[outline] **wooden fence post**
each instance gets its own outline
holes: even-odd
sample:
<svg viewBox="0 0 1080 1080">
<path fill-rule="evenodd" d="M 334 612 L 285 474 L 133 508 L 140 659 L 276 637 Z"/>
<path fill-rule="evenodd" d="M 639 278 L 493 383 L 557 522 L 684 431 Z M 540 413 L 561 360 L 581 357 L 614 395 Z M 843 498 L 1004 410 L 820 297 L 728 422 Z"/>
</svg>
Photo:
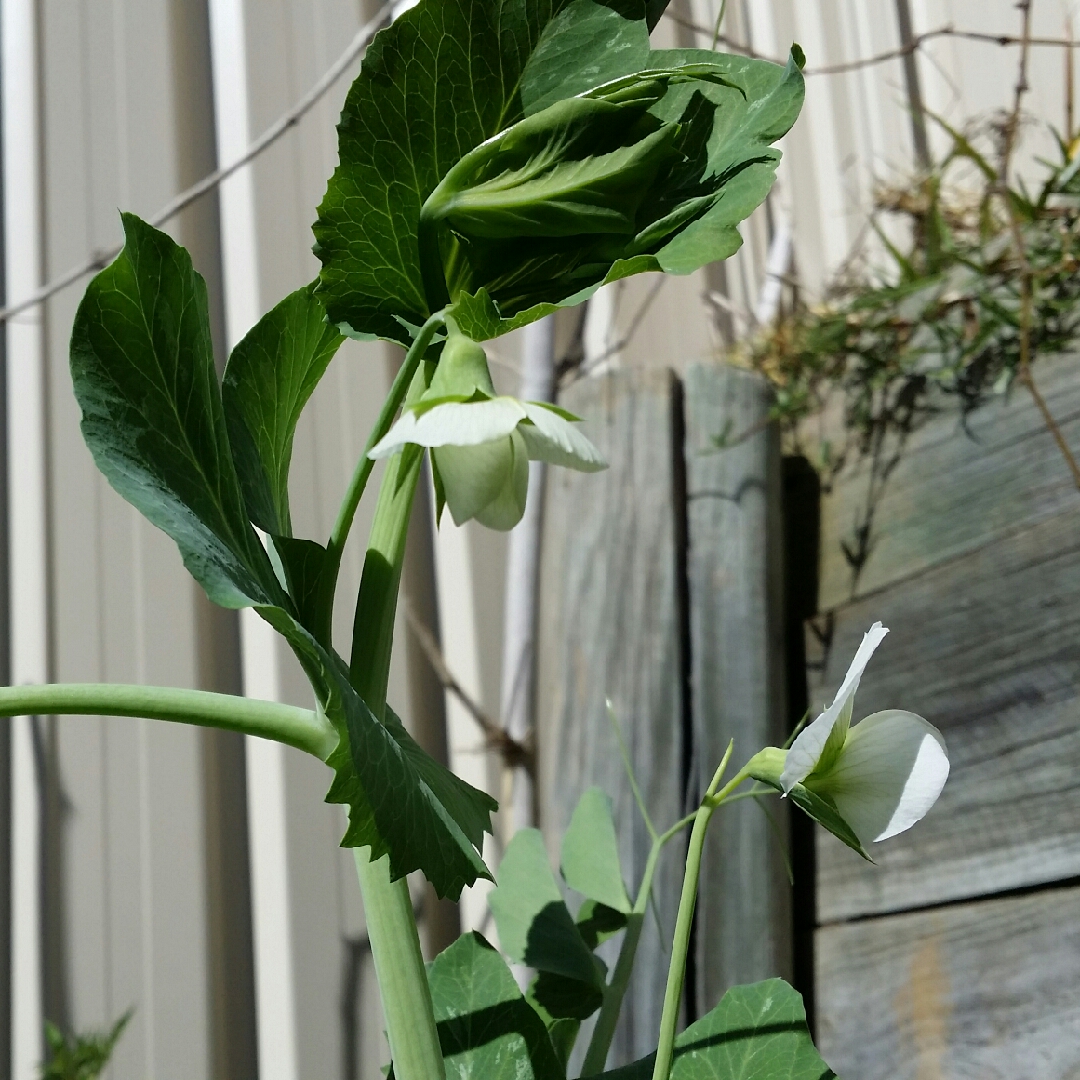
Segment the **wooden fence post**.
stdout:
<svg viewBox="0 0 1080 1080">
<path fill-rule="evenodd" d="M 612 797 L 627 885 L 636 890 L 650 846 L 649 834 L 634 804 L 604 700 L 610 698 L 625 736 L 644 799 L 658 828 L 665 828 L 682 815 L 686 752 L 681 659 L 677 533 L 678 506 L 674 498 L 676 382 L 670 370 L 626 370 L 574 383 L 559 401 L 585 420 L 584 429 L 611 464 L 605 473 L 587 475 L 556 468 L 548 471 L 542 551 L 538 646 L 537 713 L 540 812 L 553 860 L 573 809 L 584 789 L 597 783 Z M 644 928 L 634 979 L 626 1000 L 610 1061 L 623 1063 L 644 1056 L 656 1046 L 669 950 L 651 917 Z M 668 938 L 674 926 L 684 845 L 672 842 L 661 864 L 654 895 L 659 922 Z"/>
<path fill-rule="evenodd" d="M 608 471 L 595 476 L 551 469 L 546 490 L 538 637 L 537 719 L 541 818 L 553 859 L 576 802 L 585 788 L 597 783 L 613 797 L 624 869 L 632 889 L 638 885 L 650 842 L 625 777 L 615 734 L 605 713 L 605 698 L 612 699 L 649 812 L 660 829 L 680 818 L 710 776 L 731 736 L 740 762 L 765 743 L 781 741 L 784 723 L 779 452 L 767 426 L 767 398 L 762 382 L 751 373 L 715 366 L 690 369 L 684 388 L 669 370 L 625 370 L 573 384 L 559 401 L 585 420 L 585 430 L 611 463 Z M 759 808 L 744 802 L 719 816 L 706 858 L 687 998 L 691 1012 L 710 1009 L 730 982 L 787 972 L 790 966 L 789 897 L 782 855 Z M 650 918 L 609 1065 L 644 1057 L 655 1045 L 685 850 L 685 839 L 671 843 L 657 875 L 656 920 Z"/>
<path fill-rule="evenodd" d="M 765 381 L 754 373 L 725 365 L 691 366 L 685 380 L 689 614 L 694 758 L 699 791 L 705 789 L 730 739 L 735 745 L 731 768 L 738 768 L 763 745 L 781 745 L 787 733 L 784 663 L 780 452 L 777 433 L 768 422 L 770 395 Z M 790 889 L 784 868 L 787 810 L 774 798 L 757 805 L 750 799 L 721 811 L 710 830 L 703 859 L 696 927 L 697 1009 L 711 1009 L 729 986 L 777 975 L 791 978 Z"/>
</svg>

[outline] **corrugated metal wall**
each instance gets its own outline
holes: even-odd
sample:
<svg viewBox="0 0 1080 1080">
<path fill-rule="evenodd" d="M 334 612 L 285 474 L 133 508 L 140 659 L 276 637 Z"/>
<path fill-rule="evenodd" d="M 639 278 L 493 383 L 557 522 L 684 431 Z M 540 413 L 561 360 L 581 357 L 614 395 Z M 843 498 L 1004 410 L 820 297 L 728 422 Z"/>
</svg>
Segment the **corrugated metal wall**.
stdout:
<svg viewBox="0 0 1080 1080">
<path fill-rule="evenodd" d="M 43 1014 L 78 1030 L 106 1025 L 132 1005 L 136 1011 L 112 1066 L 117 1080 L 217 1077 L 376 1076 L 385 1050 L 351 858 L 337 848 L 342 813 L 322 803 L 328 771 L 291 750 L 269 764 L 237 738 L 133 720 L 82 718 L 16 724 L 15 868 L 25 936 L 41 918 L 40 958 L 32 940 L 15 942 L 16 971 L 40 970 Z M 211 76 L 223 18 L 242 28 L 246 131 L 253 137 L 288 110 L 333 62 L 376 5 L 335 0 L 4 0 L 5 50 L 37 39 L 31 55 L 5 53 L 5 208 L 8 300 L 119 241 L 117 206 L 148 216 L 223 158 L 225 87 Z M 7 328 L 13 569 L 14 678 L 156 682 L 236 691 L 268 671 L 284 699 L 307 704 L 309 691 L 286 652 L 242 636 L 237 616 L 213 609 L 186 575 L 173 545 L 110 491 L 83 446 L 67 371 L 67 338 L 82 286 L 71 287 Z M 820 289 L 862 234 L 875 179 L 909 170 L 913 160 L 909 90 L 901 59 L 830 76 L 813 70 L 897 49 L 901 39 L 894 0 L 729 0 L 725 34 L 762 55 L 781 58 L 794 39 L 807 50 L 807 110 L 783 145 L 787 153 L 773 197 L 744 228 L 745 247 L 733 260 L 680 280 L 633 279 L 615 286 L 594 307 L 585 336 L 610 364 L 686 367 L 752 328 L 771 240 L 790 225 L 795 237 L 791 273 L 811 294 Z M 237 294 L 246 288 L 263 310 L 316 274 L 309 226 L 336 157 L 334 125 L 348 78 L 252 167 L 246 181 L 256 242 L 242 252 L 212 193 L 169 225 L 209 283 L 219 358 L 239 332 Z M 293 497 L 298 533 L 324 537 L 396 361 L 386 347 L 348 342 L 315 396 L 296 436 Z M 490 712 L 498 708 L 503 539 L 472 529 L 430 540 L 419 522 L 407 584 L 418 607 L 434 612 L 432 559 L 442 562 L 444 607 L 450 583 L 470 582 L 443 626 L 448 656 Z M 1014 51 L 943 37 L 927 45 L 917 64 L 927 106 L 955 120 L 1009 103 Z M 400 648 L 389 693 L 409 721 L 439 735 L 442 698 L 417 654 Z M 915 33 L 950 23 L 1011 34 L 1018 28 L 1013 4 L 911 0 Z M 662 43 L 708 45 L 718 5 L 710 0 L 675 0 L 656 34 Z M 1061 53 L 1043 49 L 1034 68 L 1028 110 L 1062 122 Z M 38 994 L 16 984 L 17 1080 L 27 1080 L 39 1045 L 25 1023 Z M 363 507 L 345 563 L 342 596 L 355 592 L 370 509 Z M 251 849 L 278 854 L 287 892 L 275 898 L 272 874 L 249 873 Z M 493 349 L 497 380 L 516 385 L 519 343 L 510 338 Z M 1036 33 L 1060 36 L 1066 5 L 1052 0 L 1035 5 Z M 476 739 L 460 723 L 451 737 L 463 762 Z M 260 925 L 285 928 L 264 950 L 253 945 Z M 559 343 L 574 337 L 578 315 L 560 317 Z M 270 798 L 276 814 L 251 820 L 247 809 Z M 346 640 L 350 604 L 341 604 L 337 632 Z M 252 258 L 253 280 L 234 276 Z M 432 940 L 449 932 L 444 910 Z M 26 907 L 36 895 L 46 899 L 37 915 Z M 44 519 L 34 510 L 44 479 Z M 38 857 L 46 887 L 35 893 Z"/>
</svg>

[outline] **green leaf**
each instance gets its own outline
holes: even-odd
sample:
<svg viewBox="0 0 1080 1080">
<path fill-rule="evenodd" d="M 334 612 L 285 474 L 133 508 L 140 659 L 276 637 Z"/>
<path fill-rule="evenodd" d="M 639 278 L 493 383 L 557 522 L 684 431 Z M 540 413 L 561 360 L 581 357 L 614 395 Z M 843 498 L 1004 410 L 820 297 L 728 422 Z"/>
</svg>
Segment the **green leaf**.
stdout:
<svg viewBox="0 0 1080 1080">
<path fill-rule="evenodd" d="M 561 853 L 561 872 L 566 883 L 582 895 L 626 915 L 633 909 L 626 890 L 619 861 L 618 844 L 609 798 L 600 787 L 591 787 L 583 794 L 575 810 L 563 839 Z"/>
<path fill-rule="evenodd" d="M 575 923 L 583 939 L 591 950 L 595 951 L 598 946 L 625 928 L 629 920 L 630 914 L 607 906 L 590 899 L 583 903 L 576 916 Z"/>
<path fill-rule="evenodd" d="M 323 264 L 319 287 L 331 320 L 351 334 L 380 336 L 406 343 L 412 338 L 407 325 L 419 326 L 431 312 L 420 270 L 417 231 L 421 206 L 445 174 L 470 150 L 522 117 L 521 81 L 525 66 L 548 24 L 568 5 L 566 0 L 423 0 L 374 38 L 346 101 L 339 126 L 339 165 L 330 181 L 314 227 L 317 254 Z"/>
<path fill-rule="evenodd" d="M 421 869 L 442 896 L 458 897 L 462 887 L 489 873 L 479 853 L 496 802 L 452 775 L 419 748 L 390 710 L 381 724 L 350 684 L 346 664 L 311 635 L 315 584 L 325 553 L 318 544 L 279 536 L 273 539 L 294 603 L 278 580 L 269 556 L 249 522 L 233 460 L 210 343 L 205 287 L 186 252 L 165 235 L 129 214 L 124 216 L 126 246 L 115 261 L 93 279 L 76 315 L 71 351 L 72 378 L 83 415 L 83 433 L 97 464 L 119 493 L 177 542 L 188 568 L 214 601 L 229 607 L 251 606 L 290 642 L 341 742 L 328 762 L 337 772 L 328 799 L 349 805 L 350 821 L 344 844 L 371 847 L 374 859 L 388 854 L 393 878 Z M 235 405 L 245 421 L 261 414 L 249 394 L 260 376 L 278 378 L 268 369 L 277 360 L 306 374 L 282 381 L 290 405 L 265 415 L 278 437 L 268 438 L 267 480 L 286 469 L 291 428 L 315 372 L 336 342 L 313 317 L 310 301 L 295 293 L 267 324 L 300 341 L 294 314 L 320 348 L 307 350 L 284 344 L 285 353 L 270 356 L 271 341 L 260 332 L 238 358 Z M 275 514 L 288 509 L 271 483 Z"/>
<path fill-rule="evenodd" d="M 728 257 L 742 244 L 736 228 L 765 198 L 773 183 L 781 153 L 771 145 L 790 130 L 802 107 L 805 84 L 794 54 L 783 68 L 767 62 L 701 50 L 654 50 L 649 63 L 658 67 L 700 64 L 715 65 L 742 93 L 714 82 L 689 82 L 674 87 L 654 112 L 666 119 L 681 115 L 694 95 L 700 95 L 717 105 L 714 125 L 707 144 L 707 175 L 716 179 L 719 197 L 711 208 L 655 253 L 659 268 L 668 273 L 687 274 L 714 260 Z M 679 181 L 685 187 L 692 177 L 682 176 Z"/>
<path fill-rule="evenodd" d="M 642 0 L 626 0 L 622 4 L 612 0 L 576 0 L 567 6 L 547 25 L 523 71 L 520 93 L 524 114 L 531 115 L 559 101 L 647 67 L 650 49 L 648 29 L 644 21 Z"/>
<path fill-rule="evenodd" d="M 788 129 L 801 101 L 801 75 L 764 62 L 689 50 L 648 53 L 644 5 L 638 0 L 544 0 L 527 5 L 518 0 L 424 0 L 375 39 L 346 103 L 339 131 L 340 160 L 315 224 L 317 254 L 324 263 L 319 285 L 332 321 L 357 336 L 381 336 L 405 342 L 433 309 L 485 290 L 497 316 L 484 321 L 492 333 L 477 335 L 478 324 L 463 313 L 462 328 L 479 341 L 525 324 L 557 307 L 578 303 L 603 282 L 654 269 L 683 273 L 733 252 L 739 243 L 735 226 L 767 193 L 779 153 L 760 149 Z M 570 133 L 577 149 L 562 162 L 564 127 L 560 111 L 550 140 L 544 138 L 542 117 L 559 108 L 589 112 L 590 122 Z M 692 101 L 696 90 L 727 82 L 730 68 L 747 81 Z M 454 169 L 457 180 L 427 208 L 428 224 L 421 230 L 421 211 Z M 464 177 L 463 159 L 470 157 L 490 171 Z M 682 90 L 666 110 L 650 106 L 677 86 Z M 507 170 L 499 155 L 516 145 L 520 158 Z M 513 188 L 514 208 L 500 205 L 508 185 Z M 502 236 L 515 221 L 526 229 L 523 235 Z M 692 238 L 663 251 L 696 223 Z M 636 122 L 643 127 L 612 141 L 621 129 Z M 590 226 L 578 234 L 571 223 L 588 218 Z M 479 233 L 456 233 L 463 219 Z M 649 19 L 657 18 L 664 5 L 649 5 Z M 588 99 L 565 100 L 588 90 Z M 715 109 L 726 115 L 712 125 Z"/>
<path fill-rule="evenodd" d="M 326 313 L 311 284 L 289 295 L 262 318 L 233 350 L 223 378 L 222 399 L 230 440 L 250 521 L 269 534 L 292 536 L 289 506 L 288 479 L 295 429 L 303 409 L 343 339 L 340 333 L 326 321 Z"/>
<path fill-rule="evenodd" d="M 499 868 L 497 888 L 490 895 L 489 904 L 495 919 L 502 948 L 512 958 L 554 978 L 538 982 L 534 992 L 546 1009 L 557 1017 L 590 1015 L 601 1003 L 604 984 L 602 968 L 582 938 L 566 905 L 550 867 L 541 834 L 535 829 L 524 829 L 516 833 L 507 848 Z"/>
<path fill-rule="evenodd" d="M 690 1026 L 676 1038 L 670 1080 L 835 1080 L 835 1075 L 817 1053 L 808 1030 L 801 996 L 780 978 L 730 989 L 711 1012 Z M 651 1080 L 655 1054 L 631 1065 L 605 1073 L 600 1080 Z"/>
<path fill-rule="evenodd" d="M 272 535 L 274 548 L 281 562 L 287 588 L 295 606 L 299 623 L 313 634 L 318 632 L 320 613 L 322 575 L 326 562 L 326 548 L 314 541 L 286 536 Z"/>
<path fill-rule="evenodd" d="M 460 185 L 466 173 L 502 216 L 495 219 L 502 230 L 509 228 L 506 208 L 541 219 L 543 198 L 551 198 L 559 212 L 575 211 L 597 200 L 625 226 L 622 234 L 600 232 L 601 218 L 591 224 L 582 215 L 580 234 L 564 240 L 545 218 L 546 233 L 538 236 L 529 224 L 518 229 L 520 236 L 491 238 L 496 225 L 456 222 L 467 242 L 467 256 L 442 242 L 455 294 L 454 314 L 463 330 L 478 340 L 497 336 L 561 307 L 582 302 L 600 285 L 641 272 L 691 273 L 706 263 L 731 256 L 742 243 L 737 226 L 766 197 L 781 155 L 771 144 L 791 127 L 803 102 L 803 78 L 793 55 L 785 69 L 770 63 L 697 50 L 667 50 L 648 53 L 646 69 L 596 92 L 595 107 L 621 101 L 628 117 L 634 115 L 642 95 L 666 91 L 648 109 L 648 118 L 664 125 L 657 131 L 629 128 L 625 139 L 669 139 L 669 159 L 652 173 L 642 169 L 656 165 L 656 157 L 634 158 L 635 202 L 622 202 L 606 189 L 620 177 L 621 162 L 606 144 L 590 135 L 574 141 L 562 115 L 569 104 L 581 113 L 584 101 L 553 106 L 474 151 L 443 183 Z M 560 192 L 574 183 L 582 186 L 569 203 Z M 546 157 L 559 161 L 540 176 L 533 176 Z M 499 178 L 500 192 L 489 191 L 486 171 Z M 502 191 L 518 176 L 527 181 L 519 190 Z M 530 138 L 536 143 L 531 157 L 521 153 Z M 610 129 L 597 112 L 598 132 Z M 454 198 L 474 197 L 468 190 Z"/>
<path fill-rule="evenodd" d="M 457 900 L 463 887 L 491 876 L 481 856 L 485 831 L 491 833 L 490 813 L 497 809 L 497 802 L 444 768 L 417 745 L 389 705 L 381 723 L 349 682 L 347 665 L 336 653 L 325 648 L 307 631 L 278 608 L 259 612 L 288 640 L 314 688 L 320 705 L 343 738 L 326 762 L 336 773 L 326 798 L 328 802 L 349 807 L 349 821 L 342 847 L 370 847 L 372 861 L 388 854 L 392 881 L 420 869 L 440 896 Z"/>
<path fill-rule="evenodd" d="M 436 958 L 429 968 L 429 979 L 438 1031 L 446 1068 L 447 1080 L 563 1080 L 566 1072 L 556 1056 L 541 1018 L 523 997 L 504 961 L 479 933 L 474 932 L 464 935 Z"/>
<path fill-rule="evenodd" d="M 187 568 L 215 602 L 229 608 L 285 602 L 268 556 L 248 520 L 232 458 L 212 351 L 205 282 L 194 270 L 188 253 L 166 235 L 132 215 L 124 213 L 125 246 L 118 258 L 91 281 L 75 316 L 70 356 L 75 395 L 82 412 L 82 433 L 96 463 L 116 491 L 178 544 Z"/>
</svg>

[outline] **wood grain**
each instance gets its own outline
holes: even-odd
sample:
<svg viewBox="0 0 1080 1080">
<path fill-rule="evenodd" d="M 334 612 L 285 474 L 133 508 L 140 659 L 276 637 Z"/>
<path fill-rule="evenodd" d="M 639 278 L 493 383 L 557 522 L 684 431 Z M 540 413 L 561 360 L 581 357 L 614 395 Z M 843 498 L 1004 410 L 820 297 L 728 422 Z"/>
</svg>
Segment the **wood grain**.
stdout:
<svg viewBox="0 0 1080 1080">
<path fill-rule="evenodd" d="M 1078 496 L 1065 463 L 1029 396 L 1018 387 L 1007 400 L 998 399 L 970 415 L 966 434 L 951 403 L 946 414 L 932 420 L 912 435 L 875 508 L 869 554 L 856 582 L 841 545 L 856 546 L 856 530 L 866 514 L 870 466 L 864 462 L 841 473 L 822 502 L 823 560 L 819 601 L 821 610 L 830 610 L 856 597 L 867 595 L 1075 506 Z M 1077 358 L 1067 357 L 1041 361 L 1035 370 L 1038 383 L 1067 441 L 1080 449 L 1080 381 L 1076 379 Z"/>
<path fill-rule="evenodd" d="M 737 368 L 714 365 L 690 367 L 685 380 L 685 446 L 688 536 L 688 578 L 693 738 L 699 790 L 705 790 L 730 738 L 734 741 L 733 770 L 764 745 L 780 745 L 785 737 L 779 449 L 775 430 L 767 424 L 770 395 L 761 377 Z M 704 853 L 696 921 L 698 1008 L 710 1009 L 730 985 L 791 973 L 790 894 L 780 843 L 761 808 L 748 800 L 721 811 L 711 826 Z M 777 802 L 767 806 L 779 824 L 788 816 Z"/>
<path fill-rule="evenodd" d="M 542 823 L 555 864 L 559 842 L 581 793 L 596 783 L 613 797 L 623 869 L 629 887 L 636 890 L 650 846 L 647 830 L 634 804 L 604 703 L 609 697 L 624 732 L 648 809 L 660 829 L 678 819 L 683 811 L 684 732 L 677 580 L 676 507 L 672 499 L 674 378 L 667 370 L 623 371 L 575 383 L 559 402 L 584 419 L 584 430 L 611 464 L 605 473 L 586 475 L 559 468 L 548 470 L 542 555 L 538 642 L 537 717 L 540 769 L 538 788 Z M 653 919 L 646 921 L 632 986 L 626 1000 L 610 1062 L 632 1061 L 654 1049 L 668 959 Z M 683 846 L 673 841 L 661 862 L 654 895 L 660 924 L 670 936 L 677 908 Z"/>
<path fill-rule="evenodd" d="M 918 827 L 873 849 L 880 865 L 871 867 L 826 834 L 819 837 L 819 915 L 821 922 L 974 896 L 1080 875 L 1080 724 L 1080 507 L 1076 507 L 835 612 L 824 670 L 811 687 L 811 703 L 818 708 L 836 689 L 864 631 L 878 618 L 892 631 L 869 666 L 856 699 L 855 719 L 887 706 L 919 712 L 943 730 L 953 770 L 939 802 Z M 810 648 L 821 646 L 811 633 Z"/>
<path fill-rule="evenodd" d="M 1078 1080 L 1080 1066 L 1080 889 L 1067 888 L 831 927 L 818 931 L 818 1037 L 823 1056 L 843 1080 L 1058 1080 Z"/>
</svg>

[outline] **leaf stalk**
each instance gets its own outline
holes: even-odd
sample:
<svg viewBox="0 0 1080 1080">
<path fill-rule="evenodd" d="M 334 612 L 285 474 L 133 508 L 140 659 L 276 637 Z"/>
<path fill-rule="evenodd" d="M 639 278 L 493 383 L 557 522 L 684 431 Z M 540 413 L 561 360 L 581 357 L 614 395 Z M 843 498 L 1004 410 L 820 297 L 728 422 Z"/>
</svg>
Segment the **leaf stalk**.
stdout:
<svg viewBox="0 0 1080 1080">
<path fill-rule="evenodd" d="M 197 690 L 122 684 L 47 684 L 0 688 L 0 716 L 41 715 L 98 715 L 139 717 L 228 730 L 278 741 L 325 760 L 337 746 L 339 737 L 332 725 L 320 713 L 283 704 Z"/>
</svg>

